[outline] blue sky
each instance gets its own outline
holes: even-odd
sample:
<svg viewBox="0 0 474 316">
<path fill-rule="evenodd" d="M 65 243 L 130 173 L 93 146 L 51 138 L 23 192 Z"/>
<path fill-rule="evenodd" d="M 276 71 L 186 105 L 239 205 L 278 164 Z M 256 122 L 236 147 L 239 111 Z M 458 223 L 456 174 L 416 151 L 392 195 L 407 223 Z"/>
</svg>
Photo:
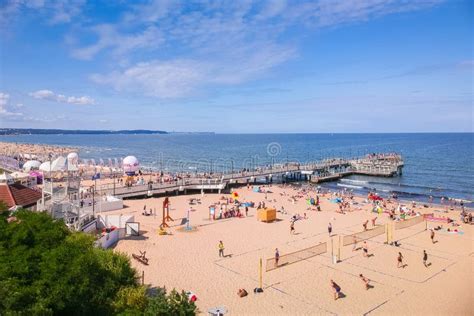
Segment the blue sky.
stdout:
<svg viewBox="0 0 474 316">
<path fill-rule="evenodd" d="M 86 1 L 8 0 L 0 3 L 0 127 L 87 129 L 157 129 L 171 131 L 260 132 L 467 132 L 473 129 L 473 5 L 471 1 L 403 0 L 235 1 Z"/>
</svg>

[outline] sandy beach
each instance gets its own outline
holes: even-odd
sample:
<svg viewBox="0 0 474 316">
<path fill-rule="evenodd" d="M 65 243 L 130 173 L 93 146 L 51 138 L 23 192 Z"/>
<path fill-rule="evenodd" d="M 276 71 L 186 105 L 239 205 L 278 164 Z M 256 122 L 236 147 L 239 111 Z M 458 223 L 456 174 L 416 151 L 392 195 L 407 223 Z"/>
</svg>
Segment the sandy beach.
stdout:
<svg viewBox="0 0 474 316">
<path fill-rule="evenodd" d="M 0 154 L 17 155 L 22 155 L 23 158 L 28 159 L 37 159 L 35 158 L 46 160 L 49 154 L 51 154 L 55 157 L 61 155 L 65 156 L 72 152 L 77 152 L 78 149 L 73 147 L 62 146 L 42 144 L 15 143 L 15 142 L 0 142 Z"/>
<path fill-rule="evenodd" d="M 340 263 L 333 263 L 331 255 L 331 239 L 336 253 L 340 235 L 349 235 L 363 230 L 362 223 L 369 219 L 368 229 L 372 227 L 371 221 L 377 214 L 371 212 L 372 206 L 363 202 L 363 198 L 354 198 L 357 204 L 351 206 L 352 211 L 345 214 L 336 213 L 337 204 L 329 202 L 329 195 L 321 197 L 321 212 L 310 210 L 304 195 L 293 202 L 289 196 L 299 195 L 296 188 L 275 186 L 264 188 L 272 192 L 265 195 L 246 188 L 236 189 L 240 201 L 263 202 L 278 209 L 284 208 L 288 214 L 277 213 L 278 221 L 271 223 L 257 222 L 255 208 L 249 208 L 248 217 L 209 220 L 209 206 L 230 195 L 206 194 L 172 196 L 170 214 L 174 219 L 167 231 L 171 234 L 163 236 L 158 234 L 164 197 L 141 200 L 124 200 L 125 208 L 108 214 L 133 214 L 136 222 L 140 222 L 141 235 L 120 240 L 114 250 L 129 254 L 145 251 L 150 263 L 147 267 L 132 258 L 132 263 L 147 284 L 191 291 L 197 295 L 197 306 L 204 315 L 210 307 L 224 306 L 230 315 L 269 315 L 362 314 L 389 315 L 393 314 L 438 315 L 470 315 L 474 314 L 473 240 L 473 226 L 462 224 L 458 227 L 430 222 L 427 230 L 424 222 L 410 227 L 394 231 L 393 239 L 402 244 L 398 247 L 385 244 L 386 236 L 380 235 L 367 241 L 369 257 L 364 257 L 361 249 L 353 251 L 353 245 L 341 247 Z M 316 245 L 322 242 L 328 242 L 328 252 L 265 273 L 265 259 L 272 258 L 277 247 L 281 255 Z M 418 206 L 414 211 L 452 217 L 458 222 L 459 212 L 437 212 L 440 206 L 428 207 Z M 182 231 L 191 198 L 200 199 L 201 203 L 191 206 L 190 225 L 196 229 L 190 233 Z M 254 294 L 253 289 L 259 286 L 259 259 L 263 258 L 263 293 Z M 331 278 L 342 288 L 343 297 L 335 301 L 330 283 Z M 290 234 L 290 218 L 297 213 L 308 218 L 295 221 L 295 234 Z M 386 214 L 378 215 L 376 225 L 383 225 L 391 221 Z M 431 241 L 429 228 L 443 225 L 443 229 L 435 232 L 435 244 Z M 397 252 L 403 253 L 405 268 L 397 268 Z M 224 258 L 218 256 L 218 244 L 221 239 L 225 245 Z M 359 273 L 370 279 L 371 288 L 366 290 Z M 151 216 L 141 215 L 145 205 L 157 213 Z M 236 293 L 243 287 L 250 295 L 240 298 Z M 428 253 L 428 268 L 423 263 L 423 249 Z M 462 234 L 445 231 L 448 227 L 458 229 Z M 327 228 L 330 221 L 333 229 L 331 238 Z"/>
</svg>

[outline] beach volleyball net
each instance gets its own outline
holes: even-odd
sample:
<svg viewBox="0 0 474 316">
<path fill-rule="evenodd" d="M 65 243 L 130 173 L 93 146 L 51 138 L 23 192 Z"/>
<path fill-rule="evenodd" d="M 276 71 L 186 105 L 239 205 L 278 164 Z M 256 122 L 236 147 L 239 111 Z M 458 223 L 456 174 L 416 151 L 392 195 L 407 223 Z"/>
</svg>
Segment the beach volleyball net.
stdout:
<svg viewBox="0 0 474 316">
<path fill-rule="evenodd" d="M 291 264 L 304 260 L 308 259 L 315 256 L 326 253 L 327 251 L 327 243 L 325 242 L 312 247 L 307 248 L 290 253 L 285 254 L 280 256 L 279 261 L 277 266 L 275 258 L 271 258 L 266 260 L 266 272 Z"/>
<path fill-rule="evenodd" d="M 385 225 L 379 225 L 374 228 L 364 231 L 348 235 L 343 236 L 342 243 L 343 246 L 354 244 L 355 242 L 359 242 L 365 240 L 370 239 L 377 236 L 385 234 Z"/>
<path fill-rule="evenodd" d="M 422 216 L 418 216 L 413 218 L 404 220 L 404 221 L 395 222 L 394 225 L 394 229 L 397 230 L 407 228 L 421 223 L 425 221 L 425 218 Z"/>
</svg>

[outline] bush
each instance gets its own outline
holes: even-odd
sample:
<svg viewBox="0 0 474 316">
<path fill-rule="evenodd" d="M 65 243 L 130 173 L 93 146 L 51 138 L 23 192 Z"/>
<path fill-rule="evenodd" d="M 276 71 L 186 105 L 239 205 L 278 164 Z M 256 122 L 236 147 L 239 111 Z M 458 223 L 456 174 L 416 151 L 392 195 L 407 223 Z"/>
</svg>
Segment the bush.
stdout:
<svg viewBox="0 0 474 316">
<path fill-rule="evenodd" d="M 15 213 L 16 221 L 7 223 L 8 212 L 0 210 L 0 315 L 92 315 L 96 314 L 149 315 L 194 315 L 196 311 L 195 303 L 190 303 L 185 294 L 172 291 L 168 296 L 164 290 L 153 296 L 147 295 L 147 289 L 139 284 L 136 271 L 131 267 L 129 259 L 126 255 L 94 247 L 94 237 L 81 233 L 74 233 L 69 231 L 62 221 L 55 221 L 48 214 L 20 210 Z"/>
</svg>

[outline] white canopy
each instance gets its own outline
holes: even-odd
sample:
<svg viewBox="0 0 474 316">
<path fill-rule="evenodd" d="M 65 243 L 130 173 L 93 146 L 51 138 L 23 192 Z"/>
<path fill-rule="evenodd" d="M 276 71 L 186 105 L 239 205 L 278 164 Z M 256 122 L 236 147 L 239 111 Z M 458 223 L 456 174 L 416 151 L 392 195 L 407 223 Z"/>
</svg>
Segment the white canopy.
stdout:
<svg viewBox="0 0 474 316">
<path fill-rule="evenodd" d="M 38 169 L 40 167 L 41 163 L 40 161 L 34 160 L 28 160 L 23 166 L 23 170 L 27 172 L 33 169 Z"/>
<path fill-rule="evenodd" d="M 69 165 L 77 165 L 78 163 L 78 161 L 79 157 L 77 153 L 73 152 L 67 155 L 67 160 Z"/>
<path fill-rule="evenodd" d="M 65 169 L 66 163 L 66 158 L 59 156 L 59 157 L 52 161 L 51 166 L 52 170 L 55 171 L 61 171 Z"/>
<path fill-rule="evenodd" d="M 50 172 L 67 171 L 76 171 L 78 170 L 77 166 L 71 164 L 67 164 L 67 159 L 64 157 L 60 156 L 51 162 L 47 161 L 43 163 L 40 165 L 39 170 L 47 172 L 52 171 Z"/>
</svg>

